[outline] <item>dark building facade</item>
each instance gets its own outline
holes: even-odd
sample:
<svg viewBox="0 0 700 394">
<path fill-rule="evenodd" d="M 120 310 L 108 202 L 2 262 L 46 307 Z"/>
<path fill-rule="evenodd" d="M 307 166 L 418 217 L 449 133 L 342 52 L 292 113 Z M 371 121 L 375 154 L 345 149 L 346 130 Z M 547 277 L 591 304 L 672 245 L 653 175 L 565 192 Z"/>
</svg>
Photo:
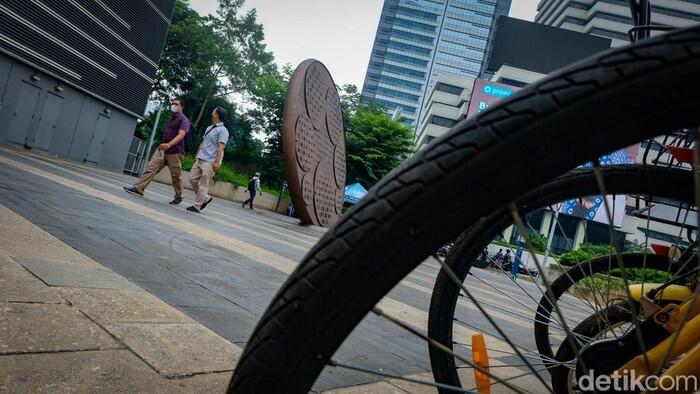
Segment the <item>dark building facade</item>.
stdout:
<svg viewBox="0 0 700 394">
<path fill-rule="evenodd" d="M 123 169 L 137 119 L 143 114 L 154 80 L 176 0 L 0 0 L 0 142 L 19 145 L 78 161 L 89 162 L 113 170 Z"/>
<path fill-rule="evenodd" d="M 505 16 L 501 16 L 497 20 L 493 30 L 491 44 L 487 52 L 484 71 L 488 77 L 505 65 L 542 74 L 548 74 L 558 69 L 608 49 L 612 46 L 610 39 L 535 23 Z"/>
</svg>

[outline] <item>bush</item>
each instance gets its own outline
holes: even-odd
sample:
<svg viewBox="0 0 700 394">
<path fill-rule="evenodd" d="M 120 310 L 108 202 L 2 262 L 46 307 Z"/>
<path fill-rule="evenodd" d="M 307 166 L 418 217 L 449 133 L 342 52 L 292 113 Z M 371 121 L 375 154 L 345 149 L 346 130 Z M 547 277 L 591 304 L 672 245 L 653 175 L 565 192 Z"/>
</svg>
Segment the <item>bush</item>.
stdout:
<svg viewBox="0 0 700 394">
<path fill-rule="evenodd" d="M 646 268 L 628 268 L 624 270 L 625 275 L 624 276 L 629 282 L 636 283 L 664 283 L 671 280 L 674 277 L 672 273 Z M 622 278 L 623 278 L 623 270 L 619 269 L 612 269 L 609 274 Z"/>
<path fill-rule="evenodd" d="M 610 270 L 609 275 L 619 278 L 617 283 L 615 289 L 619 287 L 621 282 L 624 285 L 622 278 L 626 278 L 629 282 L 634 283 L 650 282 L 655 283 L 663 283 L 672 279 L 673 275 L 670 273 L 647 268 L 629 268 L 624 270 L 617 268 Z M 580 248 L 574 251 L 566 253 L 560 256 L 560 262 L 562 265 L 571 266 L 600 257 L 613 255 L 615 250 L 609 245 L 603 245 L 583 244 Z M 645 250 L 651 252 L 650 250 L 643 247 L 632 249 L 637 253 L 643 253 Z M 617 265 L 614 255 L 612 259 L 613 264 Z M 626 251 L 633 251 L 628 249 Z"/>
<path fill-rule="evenodd" d="M 252 175 L 249 175 L 245 172 L 238 170 L 231 163 L 224 162 L 214 176 L 213 180 L 230 183 L 236 186 L 247 187 L 249 181 Z M 182 164 L 182 169 L 185 171 L 190 171 L 194 164 L 194 157 L 192 154 L 188 154 L 183 157 Z M 279 195 L 280 189 L 278 186 L 269 185 L 265 184 L 261 184 L 261 188 L 264 194 Z M 283 198 L 290 198 L 288 188 L 283 194 Z"/>
<path fill-rule="evenodd" d="M 546 249 L 547 241 L 546 237 L 543 235 L 531 230 L 528 230 L 528 237 L 530 241 L 535 252 L 544 253 Z"/>
<path fill-rule="evenodd" d="M 571 266 L 578 264 L 585 261 L 588 261 L 601 256 L 605 256 L 614 253 L 614 249 L 609 245 L 595 245 L 587 243 L 582 245 L 577 249 L 573 251 L 562 254 L 559 261 L 562 265 Z"/>
</svg>

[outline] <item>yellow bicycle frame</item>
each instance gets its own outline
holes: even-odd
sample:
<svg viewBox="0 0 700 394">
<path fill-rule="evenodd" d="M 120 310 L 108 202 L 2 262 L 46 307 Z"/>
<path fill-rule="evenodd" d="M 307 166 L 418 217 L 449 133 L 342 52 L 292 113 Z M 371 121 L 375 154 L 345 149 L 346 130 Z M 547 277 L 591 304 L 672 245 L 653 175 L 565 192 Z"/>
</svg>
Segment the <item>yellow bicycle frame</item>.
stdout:
<svg viewBox="0 0 700 394">
<path fill-rule="evenodd" d="M 674 285 L 662 290 L 661 299 L 679 301 L 685 299 L 680 306 L 673 304 L 658 311 L 657 313 L 665 313 L 668 320 L 663 322 L 663 326 L 673 334 L 648 351 L 646 355 L 651 371 L 647 370 L 645 366 L 645 358 L 643 354 L 637 356 L 618 369 L 617 373 L 621 374 L 628 373 L 634 370 L 637 375 L 648 375 L 656 372 L 667 354 L 666 360 L 670 361 L 682 356 L 658 379 L 673 378 L 684 376 L 700 376 L 700 294 L 692 298 L 692 292 L 686 287 Z M 659 285 L 647 284 L 643 286 L 639 285 L 630 285 L 630 293 L 633 298 L 639 301 L 646 292 Z M 677 327 L 686 315 L 689 312 L 688 318 L 684 326 L 678 332 Z"/>
</svg>

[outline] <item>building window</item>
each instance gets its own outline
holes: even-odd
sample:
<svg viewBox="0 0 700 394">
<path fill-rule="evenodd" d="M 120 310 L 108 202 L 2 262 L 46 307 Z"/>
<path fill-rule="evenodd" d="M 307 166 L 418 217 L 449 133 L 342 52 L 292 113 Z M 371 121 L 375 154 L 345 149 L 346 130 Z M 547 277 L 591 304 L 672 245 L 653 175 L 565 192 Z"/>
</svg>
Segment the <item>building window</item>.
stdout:
<svg viewBox="0 0 700 394">
<path fill-rule="evenodd" d="M 428 65 L 428 61 L 394 53 L 388 52 L 384 55 L 387 60 L 397 61 L 396 62 L 413 65 L 422 67 L 426 67 Z M 377 54 L 377 58 L 381 56 L 380 54 Z"/>
<path fill-rule="evenodd" d="M 392 102 L 386 100 L 371 98 L 370 100 L 384 107 L 390 111 L 394 111 L 397 107 L 401 108 L 403 113 L 411 114 L 412 115 L 416 113 L 416 108 L 409 106 Z"/>
<path fill-rule="evenodd" d="M 529 230 L 533 231 L 540 234 L 541 227 L 543 222 L 545 209 L 539 209 L 524 216 L 525 222 L 525 227 Z M 520 232 L 518 226 L 513 226 L 513 230 L 511 236 L 510 243 L 513 245 L 518 245 L 521 241 L 524 243 L 526 239 L 520 239 Z"/>
<path fill-rule="evenodd" d="M 562 254 L 573 250 L 574 246 L 574 242 L 579 220 L 578 218 L 563 214 L 559 214 L 557 220 L 552 219 L 551 225 L 556 227 L 552 238 L 551 247 L 551 251 L 556 254 Z"/>
<path fill-rule="evenodd" d="M 419 96 L 390 89 L 386 88 L 379 87 L 376 89 L 376 93 L 382 95 L 390 97 L 397 98 L 414 101 L 418 101 L 420 97 Z"/>
<path fill-rule="evenodd" d="M 425 78 L 425 73 L 423 72 L 402 67 L 389 64 L 385 64 L 377 62 L 373 62 L 370 66 L 376 69 L 382 71 L 390 72 L 395 74 L 409 76 L 422 79 Z"/>
<path fill-rule="evenodd" d="M 500 78 L 498 82 L 517 87 L 524 87 L 528 85 L 528 83 L 508 78 Z"/>
<path fill-rule="evenodd" d="M 416 90 L 421 90 L 423 85 L 419 83 L 404 80 L 384 75 L 368 74 L 368 79 L 381 83 L 393 86 Z"/>
<path fill-rule="evenodd" d="M 388 48 L 399 50 L 416 54 L 424 56 L 430 56 L 432 51 L 430 49 L 404 43 L 395 41 L 390 41 L 386 44 Z"/>
<path fill-rule="evenodd" d="M 610 230 L 610 225 L 593 221 L 586 221 L 585 228 L 584 243 L 588 243 L 596 245 L 610 245 L 612 241 Z M 623 250 L 625 241 L 627 234 L 621 231 L 615 230 L 615 238 L 618 242 L 618 250 Z"/>
<path fill-rule="evenodd" d="M 438 91 L 446 92 L 447 93 L 457 95 L 461 95 L 463 88 L 456 86 L 440 82 L 439 81 L 436 85 L 435 89 Z"/>
<path fill-rule="evenodd" d="M 456 121 L 451 119 L 435 115 L 433 115 L 430 120 L 430 123 L 436 125 L 444 127 L 450 128 L 456 124 Z"/>
<path fill-rule="evenodd" d="M 439 17 L 437 14 L 432 13 L 418 10 L 400 6 L 396 8 L 397 14 L 416 18 L 420 18 L 433 21 L 437 21 Z"/>
</svg>

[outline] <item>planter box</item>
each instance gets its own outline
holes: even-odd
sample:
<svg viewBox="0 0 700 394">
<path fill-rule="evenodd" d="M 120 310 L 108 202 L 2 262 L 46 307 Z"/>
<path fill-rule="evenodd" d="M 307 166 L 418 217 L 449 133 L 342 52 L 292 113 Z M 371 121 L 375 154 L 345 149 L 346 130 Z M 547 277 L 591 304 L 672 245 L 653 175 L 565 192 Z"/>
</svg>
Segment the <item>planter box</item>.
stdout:
<svg viewBox="0 0 700 394">
<path fill-rule="evenodd" d="M 241 203 L 249 198 L 249 194 L 245 187 L 235 186 L 227 182 L 213 181 L 210 183 L 209 194 L 214 197 L 239 203 Z M 254 203 L 254 208 L 262 209 L 270 211 L 274 211 L 278 199 L 278 195 L 272 195 L 265 193 L 261 196 L 256 196 Z M 162 184 L 172 185 L 170 170 L 166 166 L 162 171 L 155 176 L 154 180 Z M 191 190 L 190 181 L 190 175 L 189 171 L 182 171 L 181 178 L 184 189 Z M 283 198 L 280 202 L 277 213 L 285 214 L 291 202 L 287 199 Z"/>
</svg>

